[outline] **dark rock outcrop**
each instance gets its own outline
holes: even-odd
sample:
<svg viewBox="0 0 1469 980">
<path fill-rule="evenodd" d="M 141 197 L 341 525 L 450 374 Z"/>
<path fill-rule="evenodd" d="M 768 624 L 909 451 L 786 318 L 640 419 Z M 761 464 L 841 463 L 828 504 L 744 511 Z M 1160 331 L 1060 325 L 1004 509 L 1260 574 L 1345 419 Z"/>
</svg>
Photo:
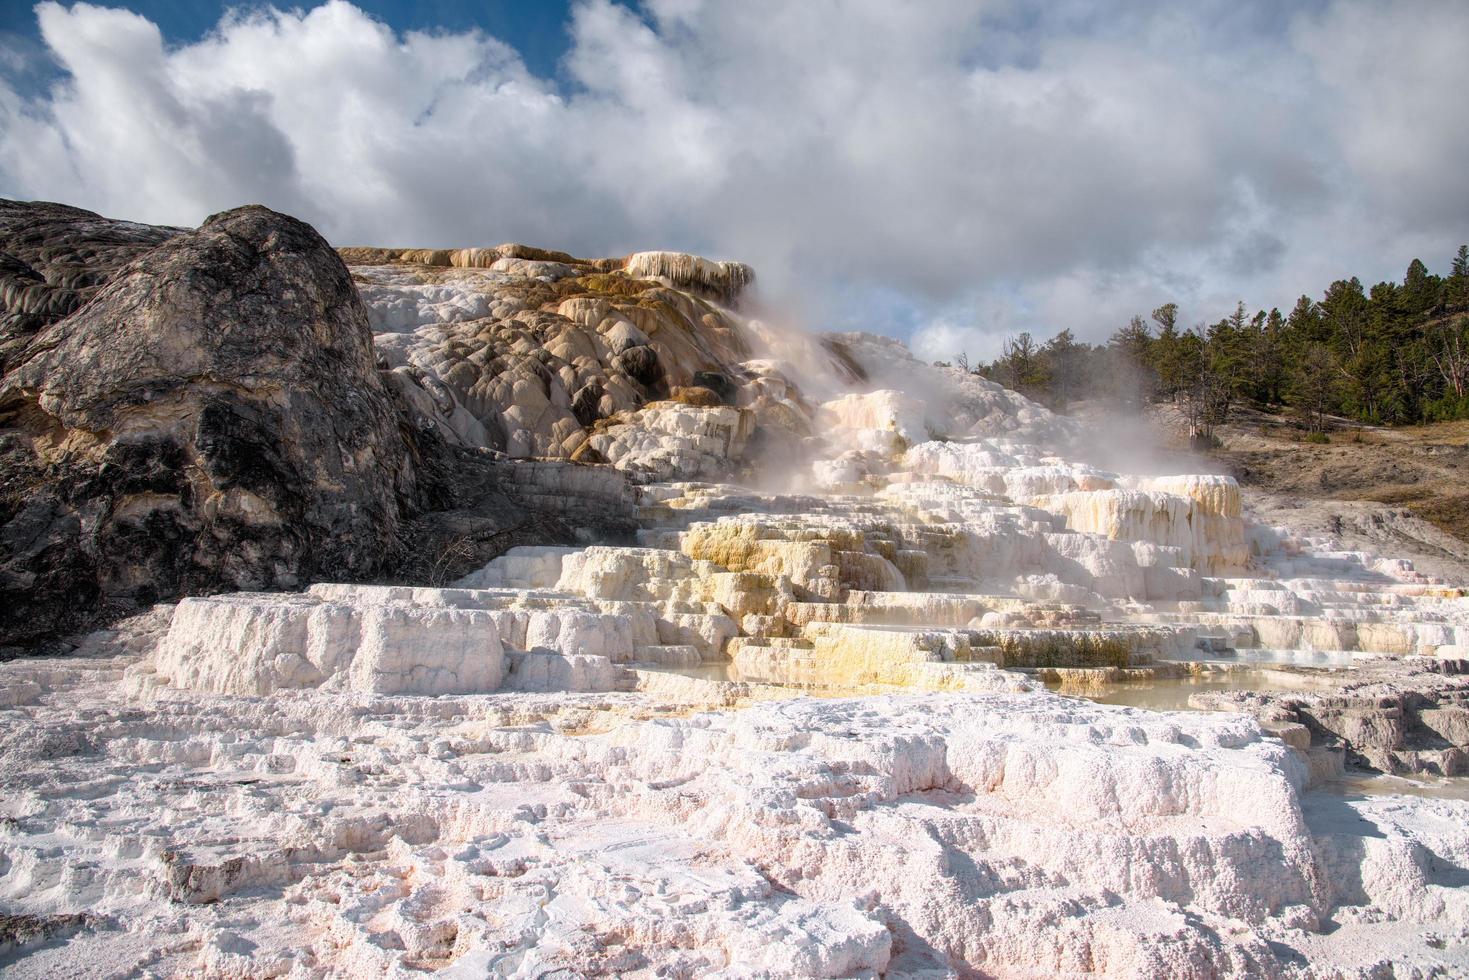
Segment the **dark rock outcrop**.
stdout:
<svg viewBox="0 0 1469 980">
<path fill-rule="evenodd" d="M 5 371 L 14 355 L 23 350 L 36 331 L 70 314 L 86 302 L 125 265 L 182 230 L 111 220 L 85 210 L 59 204 L 0 200 L 0 371 Z"/>
<path fill-rule="evenodd" d="M 510 460 L 490 451 L 432 447 L 423 456 L 433 464 L 420 470 L 420 482 L 430 489 L 430 506 L 406 517 L 399 527 L 403 545 L 390 577 L 411 584 L 442 586 L 459 579 L 515 546 L 587 543 L 587 533 L 601 543 L 634 545 L 638 526 L 632 494 L 625 475 L 608 466 L 590 467 L 559 460 Z M 419 433 L 425 447 L 436 439 L 431 430 Z"/>
<path fill-rule="evenodd" d="M 185 232 L 112 222 L 73 208 L 5 202 L 0 211 L 0 289 L 6 305 L 0 336 L 0 644 L 25 641 L 175 596 L 226 589 L 289 588 L 323 575 L 341 579 L 371 577 L 390 567 L 400 547 L 399 515 L 416 507 L 415 439 L 378 376 L 366 314 L 342 260 L 308 224 L 254 205 L 210 217 L 198 230 Z"/>
</svg>

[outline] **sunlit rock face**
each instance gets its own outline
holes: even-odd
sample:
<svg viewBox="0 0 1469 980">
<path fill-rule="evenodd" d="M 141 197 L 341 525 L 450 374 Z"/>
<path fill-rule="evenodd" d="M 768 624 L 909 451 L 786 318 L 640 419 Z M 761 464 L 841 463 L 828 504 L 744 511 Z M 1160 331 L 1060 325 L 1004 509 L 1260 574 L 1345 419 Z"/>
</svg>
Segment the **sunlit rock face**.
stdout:
<svg viewBox="0 0 1469 980">
<path fill-rule="evenodd" d="M 317 588 L 305 595 L 258 597 L 246 594 L 182 600 L 151 665 L 165 684 L 224 694 L 267 694 L 286 689 L 337 687 L 363 692 L 440 694 L 489 692 L 498 688 L 504 674 L 503 651 L 494 618 L 484 609 L 462 603 L 451 606 L 454 596 L 425 604 L 397 601 L 368 587 Z"/>
<path fill-rule="evenodd" d="M 1084 428 L 979 377 L 918 362 L 897 342 L 861 334 L 805 337 L 753 316 L 748 268 L 669 252 L 594 260 L 506 244 L 459 250 L 344 249 L 371 323 L 379 371 L 414 428 L 515 470 L 523 499 L 558 500 L 584 543 L 514 547 L 456 579 L 192 597 L 89 638 L 72 657 L 0 664 L 0 898 L 25 938 L 0 937 L 0 967 L 17 976 L 58 976 L 100 962 L 112 973 L 290 976 L 393 975 L 444 968 L 484 976 L 1371 976 L 1469 972 L 1469 801 L 1329 793 L 1346 760 L 1397 773 L 1469 772 L 1469 686 L 1456 671 L 1469 641 L 1465 593 L 1400 561 L 1251 522 L 1238 485 L 1225 476 L 1152 473 Z M 1216 712 L 1141 711 L 1053 695 L 1126 678 L 1190 676 L 1254 658 L 1289 662 L 1300 689 L 1200 695 Z M 619 540 L 587 540 L 601 512 L 622 501 L 634 526 Z"/>
<path fill-rule="evenodd" d="M 14 279 L 0 293 L 0 646 L 74 627 L 104 610 L 128 611 L 183 594 L 224 589 L 294 588 L 316 577 L 372 576 L 392 564 L 401 507 L 417 499 L 417 465 L 388 391 L 379 380 L 366 310 L 342 261 L 311 226 L 256 205 L 213 215 L 195 230 L 151 228 L 55 205 L 0 202 L 0 254 Z"/>
<path fill-rule="evenodd" d="M 503 269 L 503 258 L 485 268 L 430 264 L 356 266 L 354 271 L 377 332 L 376 345 L 389 377 L 414 407 L 452 442 L 503 452 L 514 458 L 549 457 L 613 463 L 637 473 L 694 476 L 741 460 L 755 417 L 783 411 L 785 425 L 804 431 L 810 412 L 792 392 L 752 383 L 757 372 L 744 368 L 753 337 L 718 300 L 736 296 L 749 277 L 722 264 L 670 253 L 646 253 L 629 258 L 627 271 L 601 272 L 604 263 L 541 263 Z M 671 281 L 687 286 L 687 291 L 662 284 Z"/>
</svg>

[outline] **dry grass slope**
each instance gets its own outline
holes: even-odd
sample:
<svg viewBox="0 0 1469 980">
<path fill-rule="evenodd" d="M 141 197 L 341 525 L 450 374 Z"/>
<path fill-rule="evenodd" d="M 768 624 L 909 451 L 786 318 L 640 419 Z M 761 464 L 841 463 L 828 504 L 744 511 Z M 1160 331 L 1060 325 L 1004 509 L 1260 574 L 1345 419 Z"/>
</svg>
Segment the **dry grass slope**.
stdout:
<svg viewBox="0 0 1469 980">
<path fill-rule="evenodd" d="M 1390 429 L 1341 425 L 1329 433 L 1327 444 L 1306 443 L 1286 420 L 1254 412 L 1222 431 L 1224 447 L 1215 453 L 1243 483 L 1269 492 L 1345 501 L 1374 501 L 1403 508 L 1461 540 L 1469 540 L 1469 422 L 1452 422 Z"/>
</svg>

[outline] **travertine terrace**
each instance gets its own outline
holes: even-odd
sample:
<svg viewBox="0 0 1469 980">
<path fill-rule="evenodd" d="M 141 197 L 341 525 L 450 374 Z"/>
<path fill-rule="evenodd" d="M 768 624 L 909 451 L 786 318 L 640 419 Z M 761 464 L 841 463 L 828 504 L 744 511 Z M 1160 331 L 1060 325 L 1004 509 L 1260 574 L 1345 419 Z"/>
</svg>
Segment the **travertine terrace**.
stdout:
<svg viewBox="0 0 1469 980">
<path fill-rule="evenodd" d="M 447 968 L 462 976 L 1379 976 L 1469 972 L 1469 804 L 1452 780 L 1469 770 L 1469 687 L 1457 673 L 1469 653 L 1469 599 L 1395 555 L 1371 555 L 1255 521 L 1231 478 L 1130 468 L 1091 429 L 973 376 L 916 362 L 898 343 L 863 334 L 812 338 L 771 326 L 738 305 L 749 268 L 662 252 L 594 262 L 517 246 L 453 251 L 344 250 L 374 329 L 379 369 L 425 430 L 458 447 L 526 467 L 528 496 L 631 510 L 637 530 L 623 539 L 515 548 L 453 583 L 317 584 L 302 591 L 189 597 L 88 637 L 71 656 L 0 664 L 0 960 L 8 975 L 378 976 Z M 1229 676 L 1243 667 L 1274 678 L 1267 690 L 1197 696 L 1189 713 L 1106 706 L 1075 696 L 1127 681 Z M 1418 795 L 1344 793 L 1341 773 L 1359 767 L 1417 780 Z"/>
</svg>

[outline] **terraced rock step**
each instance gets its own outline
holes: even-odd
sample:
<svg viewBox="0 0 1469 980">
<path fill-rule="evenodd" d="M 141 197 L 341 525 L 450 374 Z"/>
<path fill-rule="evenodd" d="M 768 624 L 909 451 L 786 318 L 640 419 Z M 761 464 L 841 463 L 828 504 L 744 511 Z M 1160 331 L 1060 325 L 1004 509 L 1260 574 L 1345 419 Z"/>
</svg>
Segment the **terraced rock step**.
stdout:
<svg viewBox="0 0 1469 980">
<path fill-rule="evenodd" d="M 1092 433 L 978 377 L 921 364 L 895 343 L 863 335 L 803 339 L 748 318 L 733 305 L 751 277 L 744 266 L 658 252 L 602 261 L 505 245 L 469 250 L 349 250 L 389 391 L 412 425 L 508 476 L 506 498 L 555 505 L 566 545 L 512 547 L 488 562 L 433 556 L 434 585 L 337 584 L 188 598 L 84 639 L 71 657 L 0 664 L 0 903 L 20 918 L 0 968 L 18 978 L 80 972 L 284 976 L 399 975 L 439 968 L 492 976 L 1377 976 L 1469 973 L 1469 799 L 1329 793 L 1354 766 L 1451 778 L 1469 768 L 1469 598 L 1400 559 L 1344 550 L 1335 541 L 1254 523 L 1237 486 L 1225 476 L 1114 472 Z M 1196 685 L 1145 710 L 1082 699 L 1171 683 Z M 602 509 L 635 526 L 598 538 Z"/>
</svg>

